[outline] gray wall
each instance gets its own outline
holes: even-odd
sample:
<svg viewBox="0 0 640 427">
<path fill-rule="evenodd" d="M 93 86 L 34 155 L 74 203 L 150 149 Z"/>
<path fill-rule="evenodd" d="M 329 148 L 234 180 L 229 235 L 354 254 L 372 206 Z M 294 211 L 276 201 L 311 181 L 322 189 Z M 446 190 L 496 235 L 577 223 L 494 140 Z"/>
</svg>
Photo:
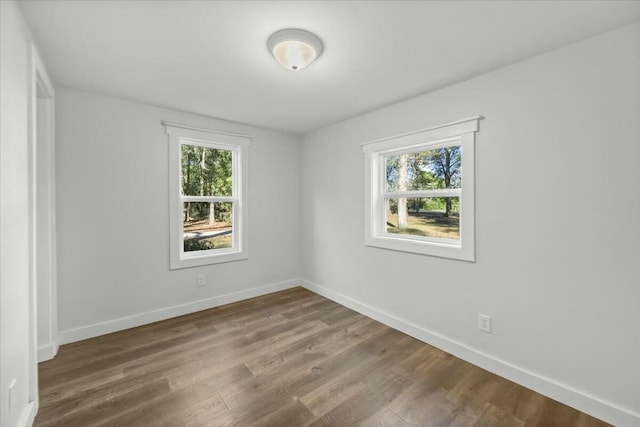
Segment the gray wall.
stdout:
<svg viewBox="0 0 640 427">
<path fill-rule="evenodd" d="M 57 170 L 57 206 L 59 327 L 62 343 L 198 309 L 227 300 L 214 298 L 233 293 L 246 298 L 242 292 L 266 285 L 278 285 L 262 289 L 267 291 L 292 285 L 289 281 L 299 276 L 299 168 L 300 138 L 296 136 L 149 106 L 58 87 L 56 92 Z M 161 119 L 214 130 L 251 135 L 249 185 L 249 260 L 169 271 L 169 247 L 168 140 Z M 197 274 L 205 274 L 207 286 L 196 287 Z"/>
<path fill-rule="evenodd" d="M 603 416 L 615 406 L 630 416 L 623 419 L 640 421 L 640 371 L 637 364 L 640 359 L 640 189 L 640 127 L 640 23 L 563 48 L 453 86 L 312 132 L 304 137 L 302 156 L 302 276 L 314 288 L 398 321 L 470 359 L 505 369 L 527 381 L 529 386 L 556 393 L 557 397 Z M 476 141 L 476 263 L 470 263 L 364 247 L 363 170 L 362 142 L 421 129 L 476 115 L 484 115 Z M 493 334 L 480 333 L 477 327 L 478 312 L 493 316 Z"/>
</svg>

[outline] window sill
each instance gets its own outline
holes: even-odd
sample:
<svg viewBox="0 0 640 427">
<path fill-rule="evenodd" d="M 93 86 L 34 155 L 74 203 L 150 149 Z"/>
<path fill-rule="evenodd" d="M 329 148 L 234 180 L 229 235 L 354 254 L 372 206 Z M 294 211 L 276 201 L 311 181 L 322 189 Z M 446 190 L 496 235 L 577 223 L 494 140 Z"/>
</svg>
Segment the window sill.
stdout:
<svg viewBox="0 0 640 427">
<path fill-rule="evenodd" d="M 473 248 L 465 247 L 458 242 L 433 242 L 414 239 L 401 238 L 386 235 L 384 236 L 378 236 L 367 238 L 365 243 L 367 246 L 380 248 L 397 251 L 406 252 L 459 260 L 471 262 L 475 261 Z"/>
</svg>

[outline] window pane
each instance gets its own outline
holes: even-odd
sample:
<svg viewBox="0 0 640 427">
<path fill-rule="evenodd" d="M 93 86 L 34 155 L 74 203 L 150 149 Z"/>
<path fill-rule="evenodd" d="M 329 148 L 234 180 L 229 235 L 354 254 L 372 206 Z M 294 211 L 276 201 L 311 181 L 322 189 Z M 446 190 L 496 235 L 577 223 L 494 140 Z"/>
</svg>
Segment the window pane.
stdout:
<svg viewBox="0 0 640 427">
<path fill-rule="evenodd" d="M 446 198 L 420 198 L 398 199 L 386 199 L 386 232 L 394 233 L 437 238 L 460 239 L 460 203 L 458 197 L 448 197 Z"/>
<path fill-rule="evenodd" d="M 456 146 L 441 148 L 399 155 L 385 156 L 386 178 L 387 191 L 425 190 L 451 188 L 461 188 L 461 146 Z"/>
<path fill-rule="evenodd" d="M 233 245 L 233 227 L 232 223 L 233 213 L 233 203 L 229 202 L 183 202 L 184 246 L 184 251 L 187 252 L 225 248 L 231 248 Z"/>
<path fill-rule="evenodd" d="M 181 144 L 182 186 L 182 194 L 190 196 L 232 196 L 232 152 L 229 150 L 209 148 L 192 145 Z"/>
</svg>

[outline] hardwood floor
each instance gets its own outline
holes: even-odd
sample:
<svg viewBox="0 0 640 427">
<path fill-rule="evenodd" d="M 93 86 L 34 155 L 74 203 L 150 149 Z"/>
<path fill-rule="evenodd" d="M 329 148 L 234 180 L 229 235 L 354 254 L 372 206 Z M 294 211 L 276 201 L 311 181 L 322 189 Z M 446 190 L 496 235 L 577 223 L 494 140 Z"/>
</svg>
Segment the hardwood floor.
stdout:
<svg viewBox="0 0 640 427">
<path fill-rule="evenodd" d="M 296 288 L 289 290 L 63 346 L 55 359 L 40 364 L 40 408 L 35 426 L 177 426 L 422 426 L 603 426 L 607 424 L 472 365 L 304 289 Z"/>
</svg>

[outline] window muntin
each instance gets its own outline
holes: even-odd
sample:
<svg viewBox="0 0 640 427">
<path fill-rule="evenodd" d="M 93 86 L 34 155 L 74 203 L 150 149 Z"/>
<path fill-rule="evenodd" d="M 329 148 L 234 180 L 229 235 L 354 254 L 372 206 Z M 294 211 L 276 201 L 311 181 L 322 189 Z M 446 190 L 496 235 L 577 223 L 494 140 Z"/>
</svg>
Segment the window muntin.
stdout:
<svg viewBox="0 0 640 427">
<path fill-rule="evenodd" d="M 248 258 L 247 243 L 247 174 L 249 138 L 241 135 L 232 135 L 164 123 L 170 138 L 170 251 L 171 269 L 183 268 Z"/>
<path fill-rule="evenodd" d="M 426 130 L 363 144 L 363 151 L 365 155 L 365 243 L 369 246 L 474 261 L 474 142 L 479 118 L 472 118 Z"/>
</svg>

